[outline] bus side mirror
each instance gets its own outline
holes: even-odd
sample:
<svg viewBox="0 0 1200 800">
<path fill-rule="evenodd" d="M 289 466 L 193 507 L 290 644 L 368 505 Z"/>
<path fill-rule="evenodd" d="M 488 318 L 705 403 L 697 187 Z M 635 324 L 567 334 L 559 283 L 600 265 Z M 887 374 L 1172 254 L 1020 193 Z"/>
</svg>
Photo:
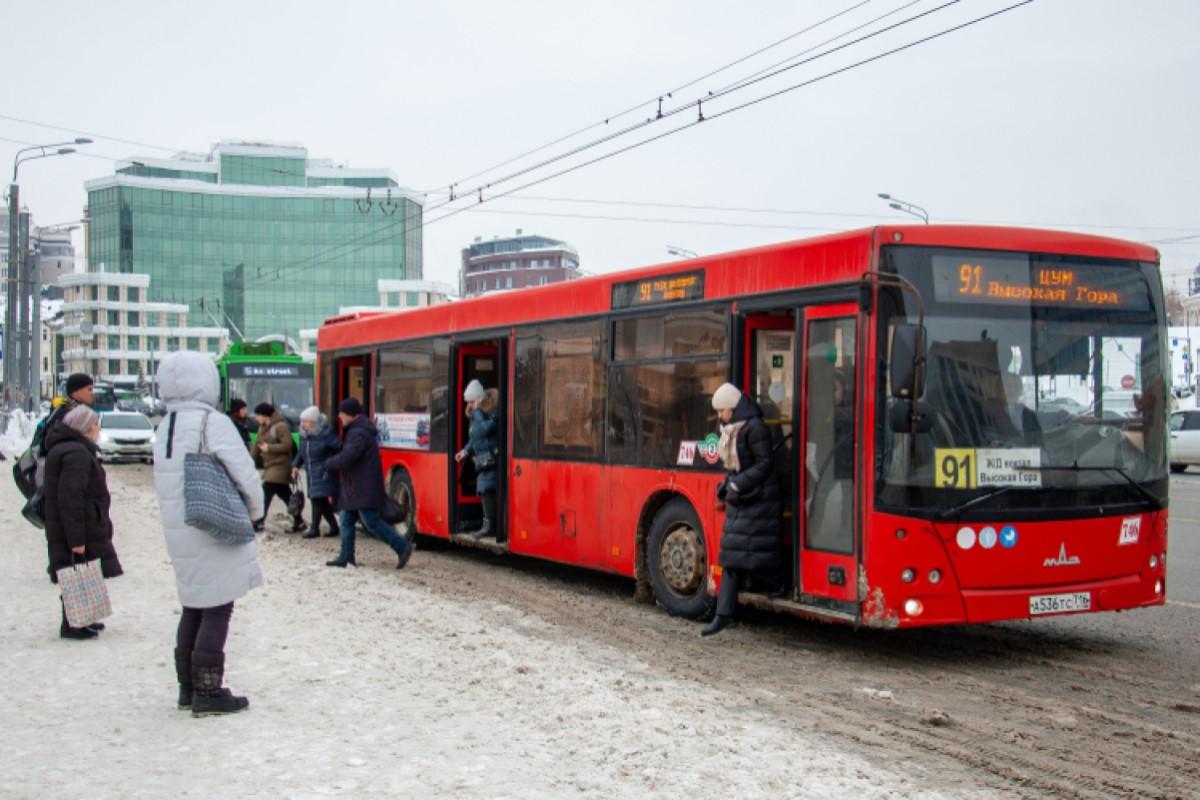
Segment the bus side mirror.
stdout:
<svg viewBox="0 0 1200 800">
<path fill-rule="evenodd" d="M 893 330 L 891 357 L 889 367 L 889 376 L 892 398 L 915 400 L 923 394 L 923 371 L 925 356 L 924 329 L 917 324 L 897 324 Z"/>
<path fill-rule="evenodd" d="M 928 433 L 932 427 L 932 414 L 926 403 L 921 401 L 916 401 L 916 412 L 914 417 L 914 401 L 906 399 L 901 399 L 893 401 L 889 410 L 889 421 L 890 429 L 895 433 Z"/>
</svg>

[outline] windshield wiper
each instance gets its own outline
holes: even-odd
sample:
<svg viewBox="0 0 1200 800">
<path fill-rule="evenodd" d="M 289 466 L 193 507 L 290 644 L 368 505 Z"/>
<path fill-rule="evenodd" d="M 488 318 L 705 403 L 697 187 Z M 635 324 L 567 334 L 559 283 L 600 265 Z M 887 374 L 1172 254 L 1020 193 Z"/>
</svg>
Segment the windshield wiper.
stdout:
<svg viewBox="0 0 1200 800">
<path fill-rule="evenodd" d="M 1151 492 L 1132 478 L 1124 468 L 1113 466 L 1081 466 L 1077 461 L 1070 465 L 1032 466 L 1018 466 L 1014 469 L 1025 471 L 1036 471 L 1040 472 L 1049 471 L 1102 472 L 1114 472 L 1121 476 L 1129 486 L 1133 488 L 1139 496 L 1145 503 L 1153 508 L 1162 508 L 1164 504 L 1163 500 Z"/>
<path fill-rule="evenodd" d="M 1018 487 L 1012 484 L 1005 485 L 984 493 L 964 502 L 945 509 L 936 515 L 935 519 L 943 520 L 959 514 L 967 509 L 990 499 L 1006 493 Z"/>
</svg>

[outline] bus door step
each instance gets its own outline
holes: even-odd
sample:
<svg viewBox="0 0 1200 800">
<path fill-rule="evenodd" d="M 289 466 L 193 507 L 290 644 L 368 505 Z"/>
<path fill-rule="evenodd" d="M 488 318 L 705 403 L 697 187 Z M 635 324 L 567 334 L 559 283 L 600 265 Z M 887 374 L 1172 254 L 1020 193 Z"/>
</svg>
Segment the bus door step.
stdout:
<svg viewBox="0 0 1200 800">
<path fill-rule="evenodd" d="M 854 624 L 858 623 L 857 615 L 849 611 L 821 606 L 784 598 L 772 598 L 764 594 L 752 592 L 739 592 L 738 601 L 744 605 L 769 610 L 787 613 L 797 616 L 821 620 L 822 621 Z"/>
<path fill-rule="evenodd" d="M 480 549 L 499 554 L 505 554 L 509 552 L 509 548 L 507 542 L 503 543 L 497 543 L 493 538 L 478 539 L 466 534 L 453 534 L 449 539 L 454 543 L 458 545 Z"/>
</svg>

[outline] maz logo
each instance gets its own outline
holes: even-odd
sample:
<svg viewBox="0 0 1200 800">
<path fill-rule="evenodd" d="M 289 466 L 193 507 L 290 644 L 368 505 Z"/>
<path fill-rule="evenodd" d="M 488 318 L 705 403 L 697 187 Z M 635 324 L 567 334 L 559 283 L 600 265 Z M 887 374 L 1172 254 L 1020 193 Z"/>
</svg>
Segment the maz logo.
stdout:
<svg viewBox="0 0 1200 800">
<path fill-rule="evenodd" d="M 1078 556 L 1067 556 L 1065 542 L 1060 545 L 1060 550 L 1058 556 L 1054 558 L 1047 558 L 1044 562 L 1044 567 L 1074 566 L 1078 565 L 1082 562 Z"/>
</svg>

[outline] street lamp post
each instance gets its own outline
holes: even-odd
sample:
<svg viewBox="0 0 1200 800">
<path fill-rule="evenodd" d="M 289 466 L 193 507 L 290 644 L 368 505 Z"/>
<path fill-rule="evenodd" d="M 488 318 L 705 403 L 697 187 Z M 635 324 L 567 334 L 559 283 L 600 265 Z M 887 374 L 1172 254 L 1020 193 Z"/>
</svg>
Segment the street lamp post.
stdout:
<svg viewBox="0 0 1200 800">
<path fill-rule="evenodd" d="M 667 252 L 672 255 L 683 258 L 694 258 L 699 257 L 697 253 L 688 249 L 668 244 L 666 247 Z"/>
<path fill-rule="evenodd" d="M 889 202 L 889 207 L 912 215 L 922 219 L 925 224 L 929 224 L 929 214 L 927 210 L 913 203 L 899 199 L 887 193 L 879 193 L 877 196 L 882 199 Z"/>
<path fill-rule="evenodd" d="M 19 241 L 21 231 L 18 174 L 20 164 L 31 160 L 69 154 L 76 151 L 71 145 L 92 143 L 91 138 L 79 137 L 70 142 L 53 143 L 22 148 L 14 156 L 12 179 L 9 191 L 9 259 L 7 283 L 3 372 L 4 391 L 3 396 L 5 410 L 21 404 L 36 387 L 27 385 L 31 372 L 29 360 L 40 358 L 32 352 L 40 343 L 40 331 L 31 329 L 29 322 L 29 304 L 32 300 L 40 303 L 40 287 L 34 288 L 31 283 L 38 270 L 28 270 L 27 248 Z"/>
</svg>

